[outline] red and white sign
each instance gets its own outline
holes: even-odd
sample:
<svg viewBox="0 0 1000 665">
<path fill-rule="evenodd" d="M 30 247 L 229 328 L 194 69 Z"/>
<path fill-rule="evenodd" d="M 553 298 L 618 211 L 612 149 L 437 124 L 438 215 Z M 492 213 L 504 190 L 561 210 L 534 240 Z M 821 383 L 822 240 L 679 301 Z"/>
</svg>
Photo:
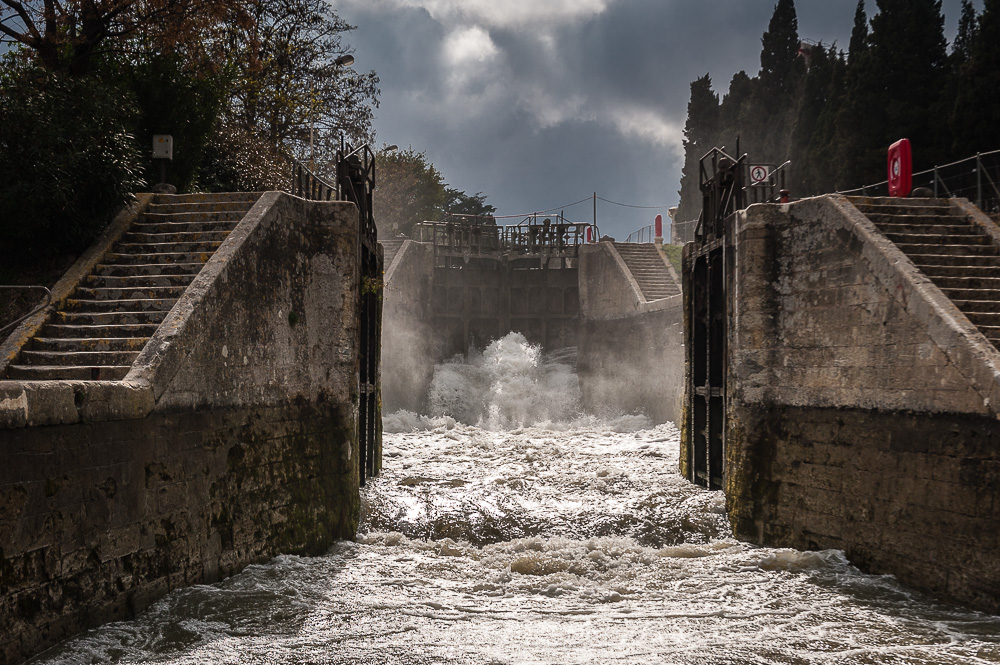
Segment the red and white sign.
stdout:
<svg viewBox="0 0 1000 665">
<path fill-rule="evenodd" d="M 767 165 L 761 165 L 750 165 L 749 170 L 751 185 L 757 185 L 767 182 L 770 176 L 770 173 Z"/>
</svg>

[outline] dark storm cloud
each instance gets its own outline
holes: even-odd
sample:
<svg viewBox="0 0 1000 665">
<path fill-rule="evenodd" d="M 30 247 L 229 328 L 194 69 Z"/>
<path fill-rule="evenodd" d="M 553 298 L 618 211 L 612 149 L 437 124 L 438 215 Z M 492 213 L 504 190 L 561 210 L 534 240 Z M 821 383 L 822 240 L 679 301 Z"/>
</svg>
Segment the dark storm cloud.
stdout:
<svg viewBox="0 0 1000 665">
<path fill-rule="evenodd" d="M 716 91 L 724 95 L 732 75 L 741 69 L 754 76 L 759 68 L 760 39 L 773 11 L 774 0 L 550 0 L 529 5 L 519 0 L 338 0 L 333 6 L 359 29 L 349 38 L 357 50 L 358 67 L 377 70 L 382 80 L 382 104 L 375 121 L 379 140 L 425 151 L 450 184 L 468 192 L 485 192 L 501 214 L 528 212 L 575 201 L 596 192 L 604 198 L 637 205 L 676 205 L 681 163 L 681 141 L 691 80 L 710 72 Z M 800 37 L 847 48 L 856 0 L 798 1 Z M 657 210 L 618 208 L 600 202 L 597 217 L 603 231 L 622 237 L 651 221 Z M 961 1 L 945 0 L 949 36 L 954 33 Z M 590 203 L 566 211 L 574 219 L 591 219 Z M 867 2 L 869 18 L 876 10 L 874 1 Z"/>
</svg>

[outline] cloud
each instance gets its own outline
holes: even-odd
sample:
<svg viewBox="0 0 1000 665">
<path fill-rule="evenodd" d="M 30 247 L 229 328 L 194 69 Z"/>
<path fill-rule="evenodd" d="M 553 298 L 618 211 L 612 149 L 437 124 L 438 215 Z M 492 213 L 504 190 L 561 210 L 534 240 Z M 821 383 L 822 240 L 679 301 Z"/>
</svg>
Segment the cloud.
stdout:
<svg viewBox="0 0 1000 665">
<path fill-rule="evenodd" d="M 531 30 L 574 22 L 601 14 L 609 7 L 613 0 L 544 0 L 536 2 L 527 2 L 523 0 L 349 0 L 341 5 L 363 6 L 380 11 L 404 7 L 425 9 L 433 18 L 446 25 L 472 24 L 493 27 L 511 28 Z"/>
</svg>

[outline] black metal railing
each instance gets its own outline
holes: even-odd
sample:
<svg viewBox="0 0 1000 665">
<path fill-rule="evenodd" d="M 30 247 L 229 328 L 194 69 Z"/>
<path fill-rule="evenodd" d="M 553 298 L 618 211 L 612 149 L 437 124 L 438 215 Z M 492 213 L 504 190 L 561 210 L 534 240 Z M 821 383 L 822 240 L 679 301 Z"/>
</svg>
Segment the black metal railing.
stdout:
<svg viewBox="0 0 1000 665">
<path fill-rule="evenodd" d="M 532 215 L 515 225 L 497 226 L 492 218 L 472 216 L 452 216 L 441 222 L 423 222 L 415 225 L 410 239 L 433 244 L 435 253 L 484 254 L 498 253 L 531 254 L 546 252 L 560 254 L 576 254 L 578 246 L 590 242 L 596 242 L 599 238 L 597 227 L 590 223 L 570 222 L 560 215 L 543 217 Z"/>
<path fill-rule="evenodd" d="M 695 233 L 696 240 L 702 240 L 711 237 L 722 237 L 725 220 L 732 214 L 746 207 L 746 189 L 744 185 L 747 157 L 746 153 L 738 159 L 733 158 L 719 148 L 713 148 L 699 160 L 699 179 L 703 200 L 703 207 Z"/>
<path fill-rule="evenodd" d="M 923 187 L 931 191 L 935 198 L 966 198 L 975 203 L 982 210 L 992 212 L 1000 211 L 1000 150 L 984 153 L 915 173 L 912 177 L 913 188 Z M 875 184 L 837 192 L 844 195 L 869 196 L 888 196 L 888 181 L 883 181 Z"/>
<path fill-rule="evenodd" d="M 0 327 L 0 339 L 22 322 L 30 317 L 46 308 L 52 302 L 52 296 L 51 292 L 47 287 L 30 285 L 29 286 L 15 285 L 0 285 L 0 289 L 5 290 L 39 290 L 44 292 L 43 302 L 35 306 L 28 312 L 18 317 L 12 321 Z"/>
</svg>

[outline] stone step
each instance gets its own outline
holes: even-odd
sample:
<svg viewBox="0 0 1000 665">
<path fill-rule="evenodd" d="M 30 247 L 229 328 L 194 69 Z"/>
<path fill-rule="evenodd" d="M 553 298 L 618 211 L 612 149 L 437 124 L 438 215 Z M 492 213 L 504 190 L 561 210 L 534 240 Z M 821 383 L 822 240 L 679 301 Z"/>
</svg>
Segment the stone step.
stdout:
<svg viewBox="0 0 1000 665">
<path fill-rule="evenodd" d="M 993 245 L 981 245 L 959 244 L 944 245 L 934 244 L 908 244 L 896 243 L 900 250 L 909 255 L 950 255 L 973 256 L 996 256 L 998 253 L 998 248 Z"/>
<path fill-rule="evenodd" d="M 139 351 L 85 351 L 59 352 L 22 350 L 18 361 L 19 365 L 42 366 L 131 366 L 135 359 L 139 355 Z"/>
<path fill-rule="evenodd" d="M 122 276 L 109 276 L 89 275 L 84 281 L 87 287 L 94 288 L 120 288 L 179 287 L 187 287 L 194 279 L 196 275 L 190 274 L 180 275 L 144 275 Z"/>
<path fill-rule="evenodd" d="M 998 297 L 1000 297 L 1000 278 L 965 276 L 959 277 L 936 277 L 932 278 L 933 283 L 942 289 L 961 290 L 978 289 L 990 289 L 997 290 Z"/>
<path fill-rule="evenodd" d="M 157 204 L 210 203 L 217 203 L 229 201 L 240 202 L 256 202 L 264 192 L 222 192 L 220 193 L 163 194 L 156 194 L 153 199 L 152 203 Z"/>
<path fill-rule="evenodd" d="M 961 301 L 983 301 L 994 302 L 1000 299 L 1000 293 L 993 289 L 959 289 L 943 288 L 940 290 L 956 304 Z"/>
<path fill-rule="evenodd" d="M 39 331 L 39 335 L 47 339 L 63 338 L 74 339 L 115 338 L 149 338 L 154 334 L 160 322 L 140 324 L 108 324 L 86 325 L 45 324 Z"/>
<path fill-rule="evenodd" d="M 193 263 L 147 264 L 99 264 L 94 271 L 97 276 L 116 276 L 120 277 L 147 276 L 196 275 L 204 265 L 201 261 Z"/>
<path fill-rule="evenodd" d="M 62 352 L 79 351 L 125 351 L 140 352 L 148 341 L 149 337 L 56 337 L 52 338 L 42 337 L 34 337 L 30 342 L 32 351 Z"/>
<path fill-rule="evenodd" d="M 188 288 L 182 284 L 177 286 L 127 287 L 82 287 L 77 289 L 72 297 L 85 300 L 122 300 L 145 299 L 156 299 L 171 298 L 175 300 Z"/>
<path fill-rule="evenodd" d="M 180 232 L 164 233 L 134 232 L 126 232 L 120 242 L 129 244 L 138 243 L 157 244 L 166 243 L 187 243 L 216 242 L 220 244 L 230 235 L 231 230 L 223 230 L 219 231 Z"/>
<path fill-rule="evenodd" d="M 173 252 L 134 254 L 110 252 L 103 257 L 103 264 L 124 265 L 140 265 L 174 263 L 182 264 L 193 263 L 204 264 L 214 252 Z"/>
<path fill-rule="evenodd" d="M 945 235 L 983 235 L 982 229 L 971 224 L 960 225 L 956 224 L 945 224 L 933 223 L 923 224 L 891 223 L 877 223 L 876 226 L 885 234 L 902 234 Z"/>
<path fill-rule="evenodd" d="M 944 235 L 922 234 L 895 234 L 885 233 L 886 237 L 898 245 L 959 245 L 964 246 L 983 245 L 987 245 L 991 243 L 991 239 L 983 235 Z"/>
<path fill-rule="evenodd" d="M 953 267 L 962 266 L 975 266 L 980 267 L 991 266 L 1000 266 L 1000 256 L 992 255 L 978 255 L 926 254 L 922 254 L 911 257 L 913 261 L 917 266 L 922 268 L 926 266 L 949 266 Z"/>
<path fill-rule="evenodd" d="M 115 312 L 170 311 L 177 299 L 175 298 L 139 298 L 108 300 L 103 300 L 76 298 L 67 298 L 64 310 L 68 313 L 73 312 Z"/>
<path fill-rule="evenodd" d="M 970 311 L 965 313 L 968 319 L 977 327 L 982 325 L 989 326 L 1000 326 L 1000 313 L 996 313 L 976 312 Z"/>
<path fill-rule="evenodd" d="M 990 341 L 995 343 L 1000 340 L 1000 326 L 976 326 Z"/>
<path fill-rule="evenodd" d="M 166 316 L 169 310 L 150 310 L 146 311 L 89 312 L 71 312 L 61 311 L 54 314 L 53 323 L 57 325 L 80 325 L 97 326 L 110 325 L 159 324 Z"/>
<path fill-rule="evenodd" d="M 196 242 L 137 243 L 121 242 L 115 245 L 113 251 L 119 254 L 148 255 L 182 253 L 198 254 L 203 253 L 214 253 L 221 244 L 221 241 L 199 241 Z"/>
<path fill-rule="evenodd" d="M 36 366 L 10 365 L 7 371 L 7 378 L 14 380 L 88 380 L 119 381 L 124 379 L 132 365 L 118 366 L 79 366 L 75 367 L 55 366 Z"/>
<path fill-rule="evenodd" d="M 992 300 L 988 299 L 980 300 L 971 300 L 953 299 L 952 302 L 963 312 L 998 313 L 1000 313 L 1000 300 Z"/>
<path fill-rule="evenodd" d="M 938 205 L 927 205 L 911 203 L 889 204 L 863 204 L 854 203 L 858 210 L 870 218 L 874 216 L 883 217 L 963 217 L 964 213 L 959 209 L 948 204 Z"/>
<path fill-rule="evenodd" d="M 975 266 L 961 265 L 951 266 L 924 265 L 918 266 L 920 270 L 933 279 L 940 277 L 968 277 L 991 278 L 1000 278 L 1000 265 L 992 266 Z"/>
<path fill-rule="evenodd" d="M 202 202 L 172 203 L 152 203 L 147 207 L 146 212 L 158 214 L 170 214 L 194 212 L 240 212 L 244 214 L 251 209 L 255 202 L 251 201 L 204 201 Z"/>
<path fill-rule="evenodd" d="M 240 211 L 230 211 L 216 212 L 207 211 L 203 212 L 167 213 L 157 213 L 145 212 L 141 213 L 137 221 L 143 224 L 184 223 L 197 223 L 233 221 L 238 222 L 244 217 L 245 213 Z"/>
<path fill-rule="evenodd" d="M 207 233 L 230 232 L 238 225 L 238 221 L 216 221 L 214 222 L 170 222 L 148 223 L 134 223 L 129 229 L 129 233 L 142 234 L 165 234 L 188 233 Z"/>
</svg>

